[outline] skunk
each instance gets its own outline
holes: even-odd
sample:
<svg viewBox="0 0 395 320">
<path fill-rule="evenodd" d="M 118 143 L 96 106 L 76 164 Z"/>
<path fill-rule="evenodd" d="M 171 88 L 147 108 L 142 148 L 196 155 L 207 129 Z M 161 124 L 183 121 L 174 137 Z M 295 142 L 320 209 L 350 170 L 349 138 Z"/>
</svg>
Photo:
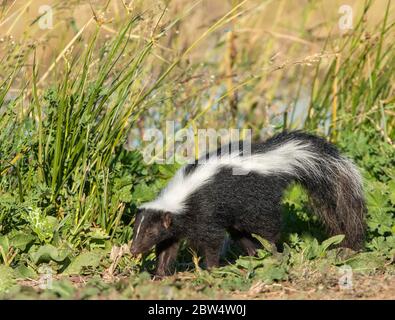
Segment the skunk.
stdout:
<svg viewBox="0 0 395 320">
<path fill-rule="evenodd" d="M 198 159 L 195 163 L 186 165 L 177 171 L 175 175 L 156 200 L 144 204 L 138 208 L 135 222 L 131 253 L 135 255 L 146 252 L 156 245 L 157 260 L 156 275 L 161 276 L 171 274 L 181 240 L 187 240 L 189 245 L 203 253 L 207 268 L 218 266 L 220 253 L 227 233 L 244 248 L 247 254 L 254 255 L 259 245 L 251 234 L 256 234 L 275 244 L 279 242 L 281 226 L 281 203 L 284 191 L 292 183 L 297 182 L 306 189 L 317 214 L 330 235 L 344 234 L 345 237 L 341 245 L 356 250 L 361 249 L 364 241 L 365 229 L 364 217 L 366 213 L 361 177 L 358 170 L 352 162 L 340 154 L 336 147 L 321 137 L 299 131 L 279 133 L 263 143 L 251 144 L 249 152 L 243 152 L 243 142 L 236 142 L 240 148 L 232 148 L 232 144 L 226 146 L 230 150 L 238 150 L 223 157 L 223 148 L 205 156 L 205 161 Z"/>
</svg>

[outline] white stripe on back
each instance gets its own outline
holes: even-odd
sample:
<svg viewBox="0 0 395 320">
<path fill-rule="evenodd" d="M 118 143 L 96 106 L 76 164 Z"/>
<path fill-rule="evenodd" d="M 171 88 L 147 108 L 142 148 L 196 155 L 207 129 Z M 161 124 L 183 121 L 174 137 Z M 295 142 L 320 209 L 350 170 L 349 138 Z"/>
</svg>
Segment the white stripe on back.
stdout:
<svg viewBox="0 0 395 320">
<path fill-rule="evenodd" d="M 303 141 L 292 140 L 285 143 L 268 152 L 242 156 L 237 152 L 232 154 L 219 157 L 211 157 L 203 164 L 199 164 L 191 174 L 185 175 L 185 167 L 179 169 L 169 183 L 156 200 L 143 204 L 140 208 L 168 211 L 175 214 L 184 212 L 185 202 L 189 196 L 205 184 L 224 166 L 230 166 L 246 172 L 247 173 L 251 171 L 263 175 L 273 173 L 282 173 L 297 174 L 296 169 L 308 170 L 311 173 L 319 175 L 320 171 L 317 161 L 317 154 L 312 151 L 310 143 Z"/>
</svg>

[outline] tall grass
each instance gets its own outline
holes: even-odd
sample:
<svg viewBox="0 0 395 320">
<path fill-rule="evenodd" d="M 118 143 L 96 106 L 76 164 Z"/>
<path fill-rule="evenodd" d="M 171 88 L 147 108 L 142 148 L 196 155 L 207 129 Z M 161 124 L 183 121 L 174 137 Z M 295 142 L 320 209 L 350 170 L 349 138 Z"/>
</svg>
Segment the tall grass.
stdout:
<svg viewBox="0 0 395 320">
<path fill-rule="evenodd" d="M 36 59 L 33 60 L 33 69 L 31 83 L 31 90 L 26 90 L 20 95 L 31 94 L 31 100 L 24 117 L 19 120 L 15 113 L 15 105 L 19 100 L 5 104 L 4 98 L 7 94 L 16 72 L 12 73 L 3 83 L 1 93 L 2 119 L 1 124 L 2 144 L 1 171 L 1 194 L 13 195 L 14 187 L 18 186 L 20 211 L 15 223 L 22 221 L 26 211 L 39 209 L 43 217 L 54 214 L 61 221 L 61 225 L 67 225 L 69 235 L 72 239 L 87 225 L 95 225 L 108 233 L 117 225 L 123 212 L 124 206 L 113 194 L 109 182 L 114 159 L 114 149 L 123 143 L 130 127 L 130 117 L 136 113 L 141 104 L 137 103 L 147 88 L 156 87 L 155 81 L 149 84 L 144 82 L 146 59 L 151 52 L 153 40 L 131 46 L 129 38 L 131 30 L 141 18 L 136 15 L 117 35 L 108 46 L 98 47 L 97 41 L 101 26 L 97 27 L 80 59 L 65 55 L 62 79 L 43 92 L 38 87 L 39 78 Z M 0 222 L 4 228 L 5 215 L 14 213 L 3 208 Z M 115 70 L 114 66 L 127 58 L 122 68 Z M 8 146 L 6 134 L 16 139 Z"/>
<path fill-rule="evenodd" d="M 395 35 L 395 28 L 394 21 L 389 21 L 390 7 L 390 1 L 388 1 L 381 23 L 371 32 L 366 25 L 366 15 L 372 5 L 372 1 L 367 1 L 364 8 L 364 13 L 359 19 L 352 33 L 347 34 L 337 43 L 338 50 L 335 57 L 326 71 L 323 78 L 319 77 L 320 65 L 316 67 L 317 72 L 312 83 L 312 97 L 309 106 L 307 124 L 310 128 L 316 128 L 329 123 L 329 130 L 332 134 L 332 137 L 341 136 L 342 130 L 352 127 L 362 126 L 366 124 L 373 127 L 382 137 L 384 141 L 391 143 L 395 136 L 393 118 L 394 100 L 395 94 L 393 85 L 394 81 L 395 61 L 395 46 L 392 40 Z"/>
<path fill-rule="evenodd" d="M 166 79 L 185 57 L 207 36 L 234 18 L 239 4 L 209 27 L 179 56 L 171 62 L 160 67 L 157 76 L 152 76 L 152 57 L 155 44 L 182 16 L 163 29 L 153 28 L 151 38 L 132 42 L 131 32 L 141 23 L 142 16 L 136 14 L 117 34 L 114 39 L 103 46 L 99 40 L 102 24 L 98 24 L 85 48 L 78 57 L 64 49 L 58 57 L 62 57 L 64 70 L 56 70 L 62 77 L 43 90 L 40 86 L 52 69 L 52 65 L 40 78 L 38 60 L 34 51 L 32 63 L 32 76 L 28 87 L 22 88 L 19 99 L 4 101 L 19 69 L 14 70 L 1 86 L 1 147 L 2 153 L 0 171 L 0 193 L 2 197 L 0 223 L 4 233 L 24 222 L 29 222 L 29 214 L 37 211 L 42 218 L 56 216 L 59 222 L 58 226 L 68 240 L 78 244 L 81 240 L 80 235 L 91 227 L 101 230 L 105 236 L 113 236 L 125 210 L 125 192 L 130 194 L 135 183 L 127 172 L 118 173 L 120 149 L 126 141 L 129 130 L 146 110 Z M 12 205 L 7 200 L 18 201 Z M 6 136 L 12 137 L 8 144 Z M 27 99 L 28 107 L 23 106 Z M 192 5 L 184 15 L 191 11 Z"/>
</svg>

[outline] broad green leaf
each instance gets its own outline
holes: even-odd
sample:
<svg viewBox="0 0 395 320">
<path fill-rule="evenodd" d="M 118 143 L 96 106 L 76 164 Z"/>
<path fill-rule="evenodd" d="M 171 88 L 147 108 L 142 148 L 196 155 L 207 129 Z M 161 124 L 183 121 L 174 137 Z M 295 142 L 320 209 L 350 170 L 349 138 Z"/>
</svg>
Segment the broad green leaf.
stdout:
<svg viewBox="0 0 395 320">
<path fill-rule="evenodd" d="M 34 279 L 37 277 L 37 273 L 29 266 L 22 265 L 18 265 L 14 270 L 16 278 L 25 279 L 27 278 Z"/>
<path fill-rule="evenodd" d="M 331 237 L 322 242 L 321 247 L 322 253 L 323 253 L 332 245 L 340 244 L 343 240 L 345 236 L 343 235 L 337 235 L 332 237 Z"/>
<path fill-rule="evenodd" d="M 285 280 L 287 277 L 287 272 L 285 268 L 283 266 L 275 264 L 268 264 L 261 268 L 255 270 L 255 271 L 258 278 L 265 281 L 266 282 L 270 283 L 274 281 Z"/>
<path fill-rule="evenodd" d="M 10 246 L 8 237 L 6 236 L 1 236 L 0 239 L 0 256 L 5 255 L 7 255 L 9 251 Z"/>
<path fill-rule="evenodd" d="M 389 191 L 389 198 L 392 204 L 395 205 L 395 181 L 391 181 L 388 183 Z"/>
<path fill-rule="evenodd" d="M 36 264 L 44 262 L 48 262 L 52 260 L 56 262 L 60 262 L 64 261 L 69 255 L 71 253 L 67 250 L 63 249 L 59 249 L 53 246 L 53 245 L 48 244 L 40 247 L 39 248 L 36 252 L 31 253 L 31 257 L 34 263 Z"/>
<path fill-rule="evenodd" d="M 348 265 L 350 265 L 353 269 L 354 271 L 365 272 L 370 272 L 382 266 L 386 262 L 387 258 L 383 255 L 380 254 L 376 252 L 362 252 L 351 258 L 343 262 Z"/>
<path fill-rule="evenodd" d="M 19 232 L 10 237 L 10 245 L 23 251 L 25 250 L 27 245 L 34 241 L 37 238 L 31 234 L 30 234 L 23 232 Z"/>
<path fill-rule="evenodd" d="M 276 250 L 275 245 L 270 242 L 264 238 L 256 234 L 253 234 L 253 237 L 257 239 L 265 250 L 271 253 L 275 252 Z"/>
<path fill-rule="evenodd" d="M 102 257 L 102 254 L 99 252 L 85 252 L 76 257 L 66 269 L 63 274 L 69 275 L 80 274 L 82 270 L 83 267 L 91 267 L 95 268 L 100 265 L 99 264 Z"/>
<path fill-rule="evenodd" d="M 15 274 L 12 268 L 2 265 L 0 265 L 0 292 L 3 292 L 7 290 L 12 287 L 15 283 Z"/>
</svg>

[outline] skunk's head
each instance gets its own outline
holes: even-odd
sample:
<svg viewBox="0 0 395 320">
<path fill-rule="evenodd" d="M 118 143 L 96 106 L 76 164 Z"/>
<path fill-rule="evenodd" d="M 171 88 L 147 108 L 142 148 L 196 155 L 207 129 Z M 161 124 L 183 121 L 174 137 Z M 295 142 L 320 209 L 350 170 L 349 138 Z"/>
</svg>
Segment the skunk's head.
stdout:
<svg viewBox="0 0 395 320">
<path fill-rule="evenodd" d="M 147 252 L 149 250 L 155 245 L 171 237 L 172 235 L 172 214 L 169 212 L 165 212 L 157 210 L 147 209 L 139 209 L 137 213 L 134 226 L 133 237 L 131 252 L 132 255 L 136 255 Z"/>
</svg>

